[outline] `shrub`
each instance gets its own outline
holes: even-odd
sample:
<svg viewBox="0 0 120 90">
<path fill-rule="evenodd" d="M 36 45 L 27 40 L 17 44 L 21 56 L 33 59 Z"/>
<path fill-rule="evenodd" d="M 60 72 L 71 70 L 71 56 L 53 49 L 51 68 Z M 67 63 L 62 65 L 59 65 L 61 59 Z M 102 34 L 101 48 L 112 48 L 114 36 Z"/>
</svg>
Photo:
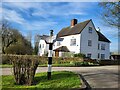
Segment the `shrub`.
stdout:
<svg viewBox="0 0 120 90">
<path fill-rule="evenodd" d="M 85 54 L 79 53 L 78 54 L 74 54 L 74 57 L 78 57 L 85 58 Z"/>
<path fill-rule="evenodd" d="M 2 56 L 2 64 L 11 64 L 10 57 L 10 55 L 4 54 Z"/>
<path fill-rule="evenodd" d="M 34 81 L 34 79 L 35 73 L 39 63 L 38 61 L 38 57 L 34 56 L 36 57 L 33 56 L 29 57 L 29 55 L 10 55 L 10 59 L 13 65 L 13 69 L 14 77 L 16 84 L 24 85 L 22 84 L 31 85 Z"/>
<path fill-rule="evenodd" d="M 75 62 L 75 66 L 89 66 L 89 63 L 87 62 Z"/>
</svg>

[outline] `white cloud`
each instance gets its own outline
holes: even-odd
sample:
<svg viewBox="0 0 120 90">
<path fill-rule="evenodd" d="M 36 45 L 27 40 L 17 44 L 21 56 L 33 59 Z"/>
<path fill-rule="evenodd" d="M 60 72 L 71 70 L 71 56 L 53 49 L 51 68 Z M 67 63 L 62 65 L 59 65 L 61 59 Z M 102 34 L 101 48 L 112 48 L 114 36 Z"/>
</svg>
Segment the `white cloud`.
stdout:
<svg viewBox="0 0 120 90">
<path fill-rule="evenodd" d="M 24 9 L 37 8 L 39 6 L 40 7 L 39 3 L 35 3 L 33 1 L 32 3 L 28 2 L 9 2 L 7 3 L 3 3 L 4 6 L 7 6 L 13 8 L 20 9 Z"/>
<path fill-rule="evenodd" d="M 41 2 L 41 8 L 35 10 L 37 11 L 32 14 L 33 15 L 37 16 L 41 16 L 46 17 L 44 16 L 48 17 L 50 15 L 57 15 L 55 16 L 63 15 L 61 16 L 68 15 L 85 15 L 86 13 L 82 10 L 87 7 L 81 3 L 67 3 L 63 5 L 62 4 L 57 6 L 58 5 L 51 5 L 50 3 L 42 4 Z M 89 7 L 88 5 L 87 9 Z"/>
<path fill-rule="evenodd" d="M 33 0 L 35 1 L 31 0 L 3 0 L 3 2 L 118 2 L 120 0 L 88 0 L 90 1 L 86 0 Z"/>
<path fill-rule="evenodd" d="M 22 18 L 22 16 L 15 11 L 13 10 L 9 10 L 4 8 L 3 11 L 3 19 L 7 20 L 11 22 L 15 22 L 16 23 L 21 24 L 25 22 L 25 20 L 26 19 Z"/>
<path fill-rule="evenodd" d="M 32 22 L 24 23 L 23 27 L 24 25 L 26 29 L 29 30 L 44 30 L 48 28 L 49 27 L 51 27 L 57 24 L 57 22 L 51 21 L 36 21 Z"/>
<path fill-rule="evenodd" d="M 83 4 L 82 3 L 67 3 L 63 5 L 59 5 L 58 7 L 57 5 L 51 5 L 51 3 L 35 3 L 35 2 L 31 3 L 30 2 L 24 2 L 23 4 L 22 2 L 12 2 L 11 3 L 9 2 L 9 3 L 3 3 L 4 6 L 10 7 L 14 9 L 15 8 L 15 9 L 18 9 L 24 12 L 30 12 L 28 11 L 30 8 L 33 8 L 34 9 L 34 12 L 30 14 L 34 15 L 34 16 L 40 16 L 45 18 L 45 17 L 49 17 L 49 15 L 84 15 L 84 14 L 87 14 L 83 11 L 84 8 L 86 8 L 86 5 L 87 5 L 87 8 L 89 8 L 91 6 L 86 4 L 86 5 Z"/>
</svg>

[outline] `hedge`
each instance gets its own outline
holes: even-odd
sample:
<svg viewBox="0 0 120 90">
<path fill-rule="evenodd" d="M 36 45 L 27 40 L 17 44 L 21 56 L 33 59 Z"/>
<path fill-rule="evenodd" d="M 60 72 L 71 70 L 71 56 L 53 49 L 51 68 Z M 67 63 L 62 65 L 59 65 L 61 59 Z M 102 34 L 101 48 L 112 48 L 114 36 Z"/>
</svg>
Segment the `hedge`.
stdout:
<svg viewBox="0 0 120 90">
<path fill-rule="evenodd" d="M 99 65 L 120 65 L 120 60 L 99 60 Z"/>
<path fill-rule="evenodd" d="M 15 83 L 17 84 L 24 85 L 22 84 L 29 85 L 30 85 L 34 83 L 34 78 L 36 70 L 39 64 L 38 58 L 40 58 L 36 56 L 22 55 L 3 55 L 5 60 L 6 56 L 8 58 L 6 59 L 9 63 L 13 65 L 13 71 Z"/>
<path fill-rule="evenodd" d="M 70 63 L 72 61 L 76 62 L 77 61 L 82 62 L 83 60 L 83 58 L 75 57 L 71 58 L 71 57 L 64 58 L 60 57 L 59 58 L 53 57 L 52 64 L 57 64 Z M 48 57 L 43 57 L 35 55 L 27 55 L 29 58 L 33 57 L 38 59 L 36 60 L 38 60 L 40 65 L 45 64 L 49 63 L 48 62 Z M 10 58 L 13 59 L 11 58 L 15 59 L 12 57 L 12 55 L 7 54 L 3 54 L 2 57 L 2 64 L 12 64 L 10 60 Z M 23 57 L 26 56 L 26 55 L 22 55 Z M 21 56 L 20 54 L 19 56 Z M 15 55 L 13 55 L 13 56 L 14 56 Z"/>
</svg>

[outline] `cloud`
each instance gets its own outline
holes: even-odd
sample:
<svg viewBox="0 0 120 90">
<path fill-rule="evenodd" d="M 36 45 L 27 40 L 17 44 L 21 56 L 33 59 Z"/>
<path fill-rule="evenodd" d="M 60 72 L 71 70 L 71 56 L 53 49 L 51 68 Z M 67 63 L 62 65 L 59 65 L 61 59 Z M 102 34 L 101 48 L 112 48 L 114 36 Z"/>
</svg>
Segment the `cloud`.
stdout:
<svg viewBox="0 0 120 90">
<path fill-rule="evenodd" d="M 52 3 L 41 3 L 41 8 L 37 9 L 36 10 L 32 15 L 37 16 L 42 16 L 46 17 L 44 16 L 49 17 L 50 15 L 57 16 L 61 16 L 76 15 L 85 15 L 86 13 L 82 10 L 85 8 L 86 8 L 83 4 L 79 3 L 60 3 L 62 4 L 54 3 L 56 4 Z"/>
<path fill-rule="evenodd" d="M 6 21 L 14 22 L 20 24 L 24 23 L 25 21 L 25 19 L 19 14 L 15 11 L 13 10 L 9 10 L 4 8 L 2 14 L 3 12 L 3 19 L 8 20 Z"/>
<path fill-rule="evenodd" d="M 30 30 L 44 30 L 48 28 L 49 27 L 51 27 L 57 25 L 57 22 L 51 21 L 35 21 L 33 22 L 29 22 L 24 24 L 25 28 L 25 29 Z"/>
<path fill-rule="evenodd" d="M 59 4 L 60 3 L 53 3 L 55 2 L 47 3 L 41 3 L 43 2 L 39 3 L 31 2 L 32 3 L 28 2 L 23 2 L 25 3 L 19 2 L 12 2 L 10 3 L 3 3 L 3 6 L 12 8 L 13 9 L 17 9 L 27 13 L 29 13 L 29 10 L 32 9 L 33 9 L 33 12 L 30 14 L 34 16 L 39 16 L 45 18 L 49 17 L 51 15 L 55 16 L 62 15 L 60 16 L 68 15 L 66 16 L 71 15 L 84 15 L 86 14 L 83 9 L 87 8 L 85 7 L 87 6 L 89 9 L 90 5 L 87 5 L 87 2 L 86 5 L 82 4 L 83 3 L 69 3 L 71 2 L 67 3 L 63 3 L 63 2 Z"/>
</svg>

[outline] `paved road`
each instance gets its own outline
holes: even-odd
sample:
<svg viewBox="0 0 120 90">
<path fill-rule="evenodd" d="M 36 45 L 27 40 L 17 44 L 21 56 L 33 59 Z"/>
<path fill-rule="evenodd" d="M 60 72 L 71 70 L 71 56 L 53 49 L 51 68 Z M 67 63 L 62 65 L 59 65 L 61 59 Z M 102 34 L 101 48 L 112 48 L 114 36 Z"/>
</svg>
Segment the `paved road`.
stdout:
<svg viewBox="0 0 120 90">
<path fill-rule="evenodd" d="M 118 88 L 119 85 L 118 84 L 118 74 L 119 76 L 118 69 L 119 71 L 118 66 L 98 66 L 96 67 L 52 67 L 52 71 L 71 71 L 75 72 L 79 74 L 83 74 L 82 75 L 88 83 L 92 88 Z M 2 74 L 4 75 L 8 75 L 12 74 L 11 71 L 12 73 L 12 69 L 10 68 L 3 68 L 2 70 Z M 39 72 L 47 72 L 47 67 L 39 67 L 36 72 L 38 73 Z"/>
</svg>

